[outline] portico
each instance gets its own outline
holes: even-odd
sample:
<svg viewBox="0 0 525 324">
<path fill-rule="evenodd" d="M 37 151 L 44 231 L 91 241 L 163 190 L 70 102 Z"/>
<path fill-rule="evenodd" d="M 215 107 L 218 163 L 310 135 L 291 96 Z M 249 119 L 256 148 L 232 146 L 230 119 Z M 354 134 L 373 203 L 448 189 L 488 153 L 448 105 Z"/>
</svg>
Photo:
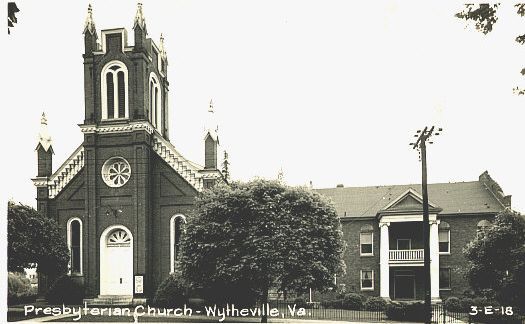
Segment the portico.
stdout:
<svg viewBox="0 0 525 324">
<path fill-rule="evenodd" d="M 422 229 L 423 216 L 422 211 L 422 198 L 415 190 L 409 189 L 379 212 L 377 216 L 379 222 L 380 236 L 380 296 L 385 299 L 421 299 L 415 291 L 421 291 L 421 280 L 424 257 Z M 436 216 L 442 209 L 429 202 L 430 247 L 431 296 L 432 302 L 440 302 L 439 287 L 439 244 L 438 229 L 439 221 Z M 392 277 L 395 282 L 390 282 Z M 399 288 L 402 287 L 403 293 Z"/>
</svg>

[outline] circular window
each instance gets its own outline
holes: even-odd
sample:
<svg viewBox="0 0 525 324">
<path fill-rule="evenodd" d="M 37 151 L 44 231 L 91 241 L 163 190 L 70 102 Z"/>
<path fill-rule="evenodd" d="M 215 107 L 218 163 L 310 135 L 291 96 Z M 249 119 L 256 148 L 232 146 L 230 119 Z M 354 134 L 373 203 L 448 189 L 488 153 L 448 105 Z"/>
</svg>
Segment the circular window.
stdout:
<svg viewBox="0 0 525 324">
<path fill-rule="evenodd" d="M 113 187 L 120 187 L 124 185 L 129 179 L 131 175 L 131 168 L 128 162 L 124 159 L 120 157 L 114 157 L 107 160 L 104 164 L 102 168 L 102 177 L 104 181 L 108 186 Z"/>
</svg>

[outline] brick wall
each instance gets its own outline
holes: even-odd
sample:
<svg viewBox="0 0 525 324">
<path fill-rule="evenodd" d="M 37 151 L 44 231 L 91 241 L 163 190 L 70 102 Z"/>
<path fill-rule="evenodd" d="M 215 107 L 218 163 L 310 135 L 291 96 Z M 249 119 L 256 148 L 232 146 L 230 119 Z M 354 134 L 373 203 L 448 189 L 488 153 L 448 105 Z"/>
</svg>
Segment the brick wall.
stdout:
<svg viewBox="0 0 525 324">
<path fill-rule="evenodd" d="M 356 292 L 371 296 L 379 296 L 379 229 L 377 221 L 373 218 L 368 219 L 350 220 L 342 219 L 343 237 L 347 245 L 344 255 L 344 261 L 346 265 L 346 274 L 338 279 L 338 284 L 346 284 L 346 292 Z M 360 231 L 361 227 L 367 225 L 371 225 L 373 229 L 373 256 L 360 256 Z M 374 270 L 374 291 L 361 291 L 360 286 L 360 270 Z"/>
<path fill-rule="evenodd" d="M 450 255 L 440 255 L 440 268 L 451 268 L 451 290 L 441 290 L 440 295 L 443 300 L 450 296 L 461 296 L 465 290 L 469 289 L 468 281 L 464 278 L 465 272 L 466 260 L 463 255 L 463 250 L 469 242 L 476 238 L 477 224 L 480 220 L 488 220 L 493 222 L 495 214 L 488 214 L 484 215 L 440 215 L 439 220 L 447 222 L 450 226 Z"/>
</svg>

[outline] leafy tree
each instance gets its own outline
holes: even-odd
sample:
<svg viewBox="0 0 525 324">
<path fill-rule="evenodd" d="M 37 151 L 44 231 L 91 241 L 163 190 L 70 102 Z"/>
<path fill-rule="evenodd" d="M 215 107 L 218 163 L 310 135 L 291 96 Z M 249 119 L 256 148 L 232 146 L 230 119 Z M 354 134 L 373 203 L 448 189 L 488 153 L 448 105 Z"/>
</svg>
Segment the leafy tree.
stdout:
<svg viewBox="0 0 525 324">
<path fill-rule="evenodd" d="M 466 276 L 471 286 L 477 293 L 489 298 L 494 298 L 504 305 L 518 306 L 521 310 L 525 310 L 525 221 L 522 216 L 510 211 L 505 211 L 496 216 L 494 224 L 491 228 L 485 230 L 465 248 L 464 253 L 468 263 L 466 271 Z"/>
<path fill-rule="evenodd" d="M 22 272 L 24 268 L 32 268 L 37 264 L 40 273 L 52 276 L 62 274 L 66 272 L 69 259 L 69 252 L 64 238 L 60 235 L 58 223 L 54 220 L 44 216 L 39 213 L 32 207 L 10 201 L 8 204 L 8 270 L 15 272 Z"/>
<path fill-rule="evenodd" d="M 344 248 L 340 226 L 334 207 L 320 195 L 305 188 L 296 188 L 285 186 L 277 181 L 256 180 L 246 183 L 234 183 L 230 185 L 219 185 L 202 193 L 196 200 L 196 215 L 189 220 L 183 244 L 182 268 L 183 274 L 190 282 L 203 288 L 214 287 L 231 287 L 234 292 L 249 295 L 253 292 L 259 294 L 262 306 L 267 303 L 269 289 L 304 292 L 309 288 L 322 290 L 333 286 L 333 278 L 336 273 L 344 270 L 342 255 Z M 261 319 L 266 322 L 266 316 Z"/>
<path fill-rule="evenodd" d="M 500 4 L 489 4 L 485 3 L 483 4 L 465 4 L 465 8 L 460 12 L 455 15 L 458 18 L 474 22 L 477 30 L 485 34 L 492 32 L 494 24 L 498 21 L 498 16 L 497 14 Z M 518 3 L 514 5 L 517 14 L 521 17 L 525 16 L 525 3 Z M 520 44 L 525 44 L 525 34 L 516 36 L 515 41 Z M 525 94 L 525 89 L 521 89 L 517 87 L 513 89 L 515 94 L 520 95 Z M 525 68 L 523 68 L 520 73 L 525 76 Z"/>
</svg>

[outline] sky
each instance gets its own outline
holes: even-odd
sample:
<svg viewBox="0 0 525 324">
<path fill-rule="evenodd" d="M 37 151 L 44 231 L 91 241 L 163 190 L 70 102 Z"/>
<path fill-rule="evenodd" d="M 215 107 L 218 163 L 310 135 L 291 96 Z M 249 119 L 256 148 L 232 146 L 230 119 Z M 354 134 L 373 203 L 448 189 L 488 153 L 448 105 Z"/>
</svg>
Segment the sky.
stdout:
<svg viewBox="0 0 525 324">
<path fill-rule="evenodd" d="M 409 146 L 417 129 L 434 125 L 445 129 L 428 149 L 428 178 L 430 183 L 443 182 L 475 181 L 485 169 L 513 199 L 513 208 L 525 213 L 524 133 L 525 97 L 513 95 L 512 88 L 525 84 L 519 72 L 525 65 L 524 47 L 514 42 L 514 38 L 525 30 L 525 19 L 514 14 L 512 6 L 502 7 L 493 32 L 487 35 L 477 32 L 473 26 L 453 16 L 462 8 L 462 4 L 424 1 L 236 1 L 159 1 L 145 0 L 143 6 L 149 36 L 157 42 L 163 32 L 169 63 L 170 141 L 190 160 L 204 164 L 204 127 L 209 101 L 213 98 L 222 150 L 228 150 L 232 179 L 244 181 L 259 177 L 275 179 L 281 168 L 288 185 L 305 185 L 311 181 L 314 187 L 357 186 L 421 183 L 421 168 L 417 152 Z M 4 176 L 3 197 L 35 206 L 36 190 L 30 179 L 36 176 L 36 148 L 41 113 L 46 113 L 54 151 L 54 171 L 81 144 L 83 137 L 78 126 L 84 120 L 83 63 L 83 29 L 89 1 L 39 1 L 19 0 L 18 22 L 10 35 L 2 36 L 4 69 L 2 85 L 3 119 L 2 127 Z M 128 44 L 133 45 L 132 30 L 136 1 L 91 1 L 97 30 L 123 27 L 129 30 Z"/>
</svg>

